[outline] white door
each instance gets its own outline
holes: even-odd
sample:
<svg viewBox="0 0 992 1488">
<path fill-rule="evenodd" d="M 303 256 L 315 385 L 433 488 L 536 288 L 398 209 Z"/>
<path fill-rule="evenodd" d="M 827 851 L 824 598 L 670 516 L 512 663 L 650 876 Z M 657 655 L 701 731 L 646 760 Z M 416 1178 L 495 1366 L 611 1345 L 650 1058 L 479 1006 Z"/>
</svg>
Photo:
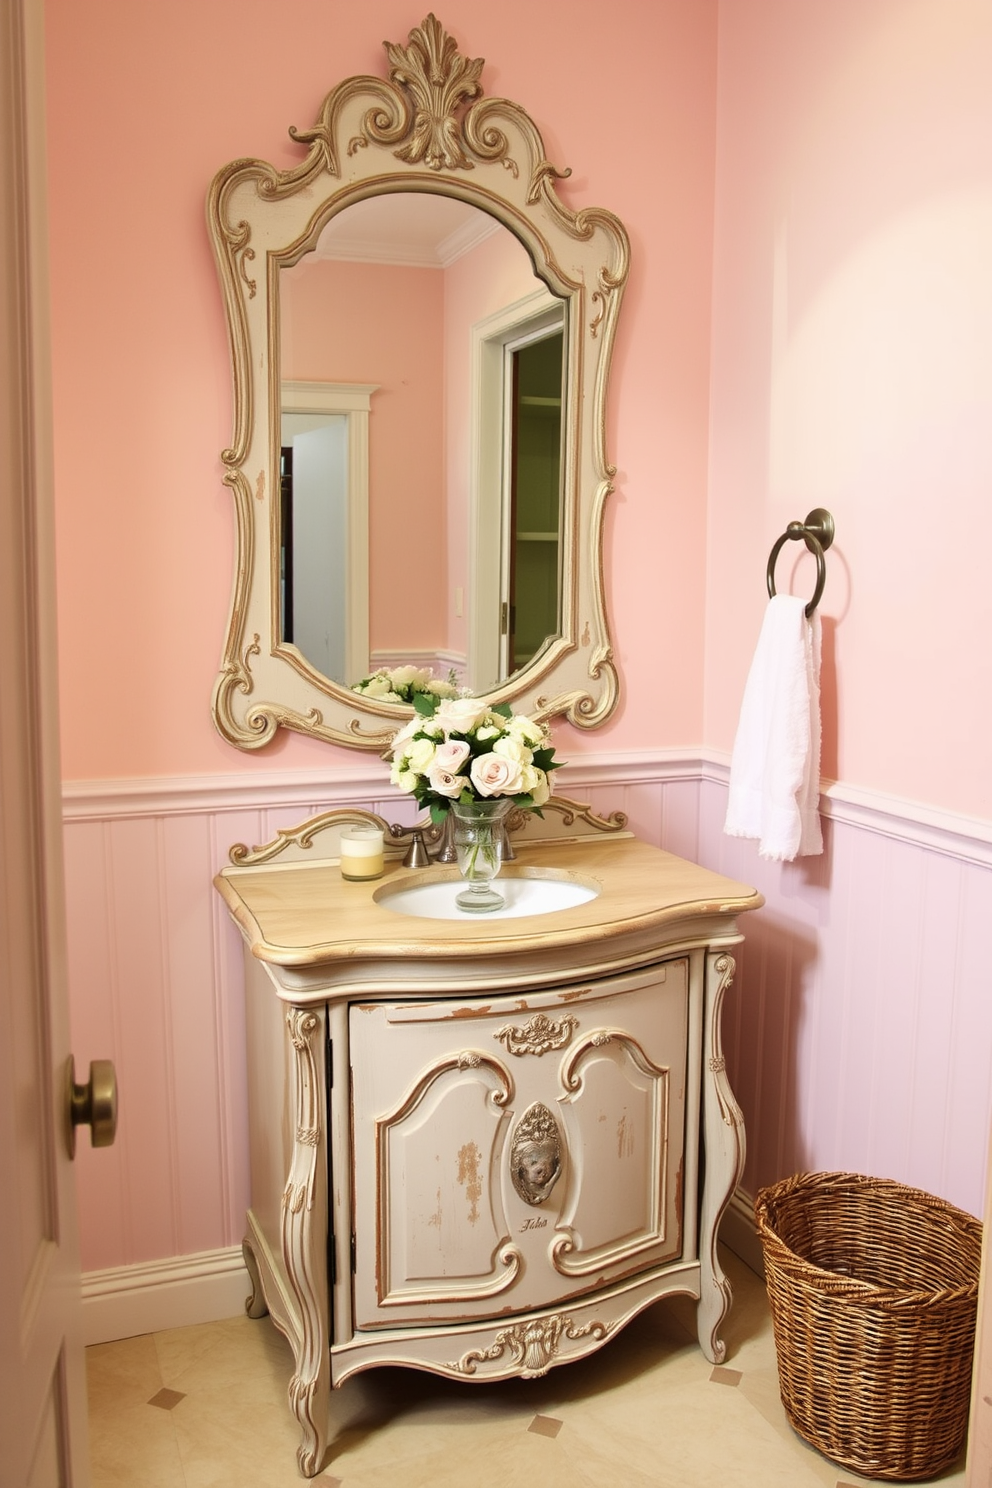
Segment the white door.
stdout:
<svg viewBox="0 0 992 1488">
<path fill-rule="evenodd" d="M 43 193 L 42 5 L 36 0 L 0 0 L 4 44 L 0 49 L 0 1196 L 0 1488 L 85 1488 L 87 1481 L 83 1352 L 79 1336 L 79 1264 L 72 1174 L 63 1127 L 68 1041 L 63 922 L 55 657 Z"/>
</svg>

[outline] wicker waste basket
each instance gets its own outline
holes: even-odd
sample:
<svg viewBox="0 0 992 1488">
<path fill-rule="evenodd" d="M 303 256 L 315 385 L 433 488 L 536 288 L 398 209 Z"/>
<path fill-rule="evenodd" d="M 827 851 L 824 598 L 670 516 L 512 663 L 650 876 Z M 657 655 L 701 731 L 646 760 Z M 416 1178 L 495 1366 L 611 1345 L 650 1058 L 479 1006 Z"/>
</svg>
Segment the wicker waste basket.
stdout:
<svg viewBox="0 0 992 1488">
<path fill-rule="evenodd" d="M 908 1481 L 932 1477 L 953 1462 L 964 1444 L 968 1421 L 982 1235 L 981 1222 L 937 1198 L 893 1182 L 844 1173 L 801 1174 L 759 1191 L 755 1215 L 763 1250 L 783 1406 L 795 1431 L 828 1458 L 867 1477 Z"/>
</svg>

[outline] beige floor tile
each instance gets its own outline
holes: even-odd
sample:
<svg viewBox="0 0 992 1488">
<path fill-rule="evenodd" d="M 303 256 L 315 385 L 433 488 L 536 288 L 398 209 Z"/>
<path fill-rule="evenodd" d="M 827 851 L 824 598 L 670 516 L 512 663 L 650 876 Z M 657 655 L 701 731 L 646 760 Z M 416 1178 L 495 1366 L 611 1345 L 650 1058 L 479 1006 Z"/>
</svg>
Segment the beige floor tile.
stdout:
<svg viewBox="0 0 992 1488">
<path fill-rule="evenodd" d="M 402 1461 L 406 1473 L 420 1472 L 425 1482 L 430 1482 L 430 1462 L 439 1455 L 446 1455 L 452 1463 L 464 1463 L 467 1454 L 482 1461 L 501 1459 L 509 1444 L 523 1439 L 536 1440 L 526 1429 L 536 1412 L 522 1414 L 480 1411 L 476 1405 L 463 1413 L 443 1400 L 412 1409 L 399 1405 L 391 1412 L 385 1409 L 356 1422 L 333 1439 L 328 1469 L 343 1478 L 350 1488 L 354 1476 L 372 1471 L 381 1472 Z"/>
<path fill-rule="evenodd" d="M 145 1404 L 124 1404 L 118 1400 L 116 1407 L 90 1410 L 90 1442 L 91 1488 L 156 1488 L 187 1488 L 171 1413 Z"/>
<path fill-rule="evenodd" d="M 283 1398 L 260 1399 L 257 1390 L 248 1399 L 232 1400 L 230 1390 L 222 1386 L 215 1391 L 202 1390 L 188 1396 L 172 1413 L 183 1473 L 182 1488 L 247 1488 L 255 1484 L 270 1488 L 300 1488 L 301 1481 L 296 1467 L 297 1427 Z"/>
<path fill-rule="evenodd" d="M 143 1336 L 92 1346 L 86 1350 L 87 1384 L 91 1411 L 99 1409 L 105 1400 L 113 1407 L 144 1403 L 167 1383 L 161 1375 L 154 1335 Z"/>
<path fill-rule="evenodd" d="M 285 1387 L 293 1368 L 292 1352 L 288 1343 L 268 1318 L 253 1321 L 245 1316 L 189 1329 L 175 1329 L 155 1334 L 155 1340 L 163 1381 L 170 1387 L 190 1392 L 224 1382 L 229 1388 L 251 1387 L 254 1382 L 281 1382 Z"/>
<path fill-rule="evenodd" d="M 507 1435 L 500 1442 L 483 1444 L 472 1435 L 457 1444 L 446 1443 L 442 1449 L 414 1459 L 399 1454 L 376 1466 L 359 1466 L 342 1474 L 344 1488 L 426 1488 L 536 1488 L 605 1488 L 602 1480 L 589 1474 L 560 1450 L 558 1442 L 523 1431 Z M 639 1482 L 630 1482 L 630 1488 L 643 1488 Z"/>
<path fill-rule="evenodd" d="M 728 1484 L 783 1488 L 818 1488 L 818 1480 L 806 1471 L 797 1455 L 753 1408 L 738 1388 L 715 1385 L 706 1378 L 690 1383 L 676 1381 L 660 1371 L 652 1399 L 632 1399 L 626 1394 L 591 1403 L 581 1412 L 564 1411 L 566 1427 L 560 1439 L 568 1448 L 574 1439 L 577 1453 L 584 1448 L 602 1451 L 605 1442 L 618 1463 L 646 1474 L 655 1471 L 660 1488 L 725 1488 Z"/>
<path fill-rule="evenodd" d="M 355 1375 L 331 1396 L 332 1447 L 316 1488 L 339 1482 L 346 1488 L 585 1488 L 834 1488 L 839 1482 L 860 1488 L 873 1482 L 831 1464 L 791 1431 L 780 1404 L 770 1321 L 762 1282 L 728 1252 L 723 1260 L 735 1290 L 735 1304 L 724 1328 L 728 1368 L 741 1374 L 738 1385 L 711 1383 L 712 1366 L 698 1348 L 693 1300 L 677 1297 L 647 1309 L 604 1348 L 582 1361 L 552 1370 L 543 1379 L 469 1384 L 393 1367 Z M 300 1488 L 295 1459 L 299 1432 L 286 1400 L 293 1354 L 268 1317 L 257 1321 L 243 1317 L 88 1349 L 95 1488 Z M 163 1387 L 184 1395 L 170 1412 L 146 1404 Z M 528 1430 L 536 1415 L 563 1422 L 554 1438 Z M 944 1488 L 964 1488 L 964 1462 L 937 1481 Z"/>
</svg>

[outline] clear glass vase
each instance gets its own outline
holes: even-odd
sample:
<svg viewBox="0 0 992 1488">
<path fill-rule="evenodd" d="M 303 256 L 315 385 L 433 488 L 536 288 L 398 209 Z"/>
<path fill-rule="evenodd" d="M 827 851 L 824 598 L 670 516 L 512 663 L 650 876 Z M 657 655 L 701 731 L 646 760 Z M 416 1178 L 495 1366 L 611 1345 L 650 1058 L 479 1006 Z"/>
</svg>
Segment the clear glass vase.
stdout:
<svg viewBox="0 0 992 1488">
<path fill-rule="evenodd" d="M 452 808 L 454 819 L 454 840 L 459 870 L 467 886 L 455 897 L 459 909 L 472 913 L 492 912 L 504 907 L 504 898 L 493 886 L 493 880 L 499 872 L 502 860 L 504 836 L 504 820 L 512 805 L 511 798 L 496 798 L 468 803 L 454 802 Z"/>
</svg>

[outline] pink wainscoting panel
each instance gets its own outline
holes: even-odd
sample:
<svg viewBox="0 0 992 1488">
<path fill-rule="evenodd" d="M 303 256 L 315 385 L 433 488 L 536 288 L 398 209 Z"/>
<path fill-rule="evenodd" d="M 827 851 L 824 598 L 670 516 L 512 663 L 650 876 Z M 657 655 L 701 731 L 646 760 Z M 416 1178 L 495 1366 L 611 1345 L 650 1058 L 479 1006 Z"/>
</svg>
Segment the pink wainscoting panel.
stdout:
<svg viewBox="0 0 992 1488">
<path fill-rule="evenodd" d="M 784 865 L 760 860 L 754 844 L 722 835 L 727 789 L 691 765 L 652 768 L 573 772 L 560 788 L 604 815 L 623 809 L 638 835 L 760 888 L 767 906 L 742 920 L 746 939 L 725 1008 L 725 1044 L 731 1078 L 748 1126 L 747 1192 L 798 1169 L 852 1169 L 912 1183 L 981 1213 L 992 1080 L 992 1008 L 989 1004 L 985 928 L 992 919 L 992 870 L 981 862 L 915 841 L 905 821 L 877 831 L 840 818 L 826 821 L 824 855 Z M 84 1268 L 91 1270 L 236 1245 L 249 1199 L 241 942 L 210 882 L 234 842 L 258 844 L 335 802 L 330 798 L 275 801 L 258 787 L 254 808 L 220 786 L 197 802 L 104 806 L 103 816 L 69 815 L 65 837 L 73 1032 L 78 1066 L 98 1057 L 115 1058 L 121 1087 L 121 1127 L 116 1147 L 92 1153 L 84 1136 L 77 1161 Z M 413 803 L 373 786 L 362 803 L 394 820 L 410 821 Z"/>
<path fill-rule="evenodd" d="M 218 1233 L 230 1233 L 232 1216 L 226 1207 L 231 1184 L 231 1143 L 223 1119 L 226 1112 L 244 1112 L 244 1098 L 238 1087 L 243 1059 L 231 1059 L 243 1046 L 239 1005 L 215 996 L 215 964 L 203 954 L 215 936 L 213 905 L 201 890 L 213 871 L 209 822 L 187 815 L 159 819 L 156 830 L 161 897 L 160 944 L 168 991 L 170 1060 L 175 1092 L 171 1110 L 175 1172 L 182 1174 L 177 1207 L 181 1252 L 210 1250 Z"/>
<path fill-rule="evenodd" d="M 77 1081 L 85 1080 L 92 1059 L 115 1059 L 123 1113 L 131 1102 L 131 1085 L 121 1061 L 122 1046 L 114 1000 L 113 941 L 106 867 L 110 825 L 98 820 L 74 824 L 65 834 L 65 877 L 71 1030 Z M 77 1142 L 76 1163 L 82 1262 L 85 1269 L 96 1269 L 133 1260 L 127 1221 L 126 1164 L 127 1151 L 123 1119 L 121 1138 L 112 1148 L 93 1151 L 82 1131 Z M 172 1242 L 167 1234 L 161 1243 Z"/>
<path fill-rule="evenodd" d="M 848 1169 L 910 1182 L 981 1214 L 992 1072 L 992 1021 L 984 940 L 992 909 L 992 871 L 988 866 L 906 840 L 906 833 L 875 831 L 836 819 L 827 823 L 823 856 L 782 865 L 760 860 L 755 844 L 722 837 L 726 795 L 723 785 L 704 781 L 701 799 L 700 861 L 756 885 L 766 897 L 766 907 L 746 919 L 742 973 L 725 1024 L 728 1067 L 747 1120 L 748 1158 L 744 1187 L 749 1191 L 796 1170 Z"/>
</svg>

